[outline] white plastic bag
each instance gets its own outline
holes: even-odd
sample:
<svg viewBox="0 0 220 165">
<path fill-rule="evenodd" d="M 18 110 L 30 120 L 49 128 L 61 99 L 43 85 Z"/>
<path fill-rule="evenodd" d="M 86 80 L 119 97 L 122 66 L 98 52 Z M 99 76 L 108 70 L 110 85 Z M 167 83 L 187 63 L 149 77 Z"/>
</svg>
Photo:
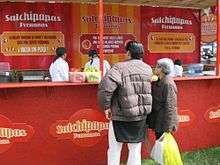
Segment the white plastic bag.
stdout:
<svg viewBox="0 0 220 165">
<path fill-rule="evenodd" d="M 164 164 L 163 155 L 163 147 L 164 149 L 163 142 L 163 138 L 164 134 L 157 140 L 156 140 L 154 145 L 152 149 L 150 154 L 151 158 L 155 160 L 155 162 L 156 162 L 162 165 Z"/>
<path fill-rule="evenodd" d="M 183 165 L 183 163 L 181 159 L 181 156 L 179 151 L 178 146 L 174 138 L 171 133 L 163 133 L 163 135 L 157 140 L 156 140 L 154 145 L 151 151 L 151 153 L 150 155 L 155 161 L 156 162 L 162 165 Z"/>
</svg>

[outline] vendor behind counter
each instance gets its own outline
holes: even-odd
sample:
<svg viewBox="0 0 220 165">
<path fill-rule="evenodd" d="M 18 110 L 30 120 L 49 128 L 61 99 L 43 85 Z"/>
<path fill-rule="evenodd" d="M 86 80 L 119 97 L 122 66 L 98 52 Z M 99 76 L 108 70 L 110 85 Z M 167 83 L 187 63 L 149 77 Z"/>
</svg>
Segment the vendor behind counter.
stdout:
<svg viewBox="0 0 220 165">
<path fill-rule="evenodd" d="M 51 78 L 52 81 L 54 82 L 65 81 L 69 81 L 69 66 L 67 62 L 65 61 L 66 57 L 66 49 L 63 47 L 58 47 L 56 50 L 56 55 L 53 61 L 50 66 L 49 70 Z"/>
</svg>

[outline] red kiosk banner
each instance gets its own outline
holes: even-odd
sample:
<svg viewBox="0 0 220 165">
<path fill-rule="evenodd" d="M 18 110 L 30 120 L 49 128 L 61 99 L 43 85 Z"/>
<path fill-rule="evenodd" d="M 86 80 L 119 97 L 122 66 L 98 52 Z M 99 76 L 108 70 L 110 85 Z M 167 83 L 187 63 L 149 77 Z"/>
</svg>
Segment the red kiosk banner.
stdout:
<svg viewBox="0 0 220 165">
<path fill-rule="evenodd" d="M 210 43 L 216 41 L 217 35 L 217 6 L 211 6 L 213 7 L 206 8 L 202 10 L 201 11 L 201 41 L 204 43 Z"/>
<path fill-rule="evenodd" d="M 82 147 L 90 147 L 95 145 L 105 138 L 107 134 L 109 122 L 104 118 L 103 119 L 103 115 L 100 111 L 91 109 L 81 109 L 72 115 L 69 120 L 59 120 L 52 124 L 49 130 L 50 134 L 55 138 L 60 141 L 65 140 L 71 140 L 74 144 L 79 146 Z"/>
<path fill-rule="evenodd" d="M 210 108 L 211 109 L 208 109 L 204 116 L 207 121 L 211 123 L 220 123 L 220 104 L 219 106 Z"/>
<path fill-rule="evenodd" d="M 0 153 L 1 155 L 4 151 L 5 152 L 11 148 L 14 143 L 21 142 L 25 142 L 29 141 L 32 137 L 34 133 L 34 130 L 32 126 L 28 125 L 25 123 L 13 123 L 6 117 L 0 114 Z"/>
<path fill-rule="evenodd" d="M 104 21 L 104 51 L 105 59 L 111 64 L 121 61 L 125 60 L 127 58 L 124 46 L 128 40 L 140 40 L 140 7 L 136 6 L 130 6 L 114 4 L 105 4 L 104 7 L 104 13 L 103 17 Z M 98 35 L 99 29 L 99 11 L 98 5 L 90 4 L 72 4 L 71 11 L 72 9 L 72 14 L 71 18 L 74 25 L 72 29 L 74 34 L 73 39 L 72 46 L 72 50 L 74 53 L 71 59 L 71 66 L 78 68 L 83 68 L 86 62 L 88 62 L 88 53 L 89 49 L 95 49 L 99 51 L 99 39 Z"/>
<path fill-rule="evenodd" d="M 195 118 L 196 118 L 194 113 L 192 111 L 188 110 L 178 110 L 179 123 L 180 127 L 191 126 L 195 120 Z"/>
<path fill-rule="evenodd" d="M 67 59 L 70 67 L 83 68 L 88 59 L 87 53 L 89 49 L 99 49 L 98 26 L 98 6 L 93 4 L 65 3 L 14 3 L 11 6 L 9 2 L 3 2 L 0 7 L 0 31 L 1 45 L 0 60 L 10 63 L 12 69 L 48 69 L 54 55 L 56 47 L 64 45 L 67 49 Z M 169 8 L 160 8 L 118 5 L 119 4 L 109 4 L 104 6 L 104 33 L 104 50 L 105 58 L 112 64 L 126 59 L 124 46 L 128 40 L 137 40 L 142 42 L 145 46 L 146 54 L 143 60 L 153 66 L 158 58 L 169 57 L 173 59 L 180 58 L 185 63 L 195 63 L 200 61 L 200 10 Z"/>
<path fill-rule="evenodd" d="M 14 2 L 12 6 L 9 2 L 4 2 L 6 3 L 1 3 L 0 10 L 0 30 L 1 44 L 0 61 L 10 62 L 11 69 L 48 69 L 51 62 L 55 53 L 55 49 L 60 46 L 65 46 L 65 41 L 71 36 L 66 34 L 68 33 L 67 28 L 65 28 L 67 21 L 69 21 L 69 7 L 70 5 L 58 3 L 57 4 L 43 3 L 37 3 L 33 4 L 29 3 L 15 3 Z"/>
<path fill-rule="evenodd" d="M 1 3 L 0 10 L 0 21 L 1 25 L 0 30 L 1 46 L 0 61 L 9 62 L 12 69 L 48 69 L 55 53 L 55 49 L 59 46 L 65 46 L 67 49 L 67 60 L 70 67 L 79 68 L 83 68 L 88 59 L 87 53 L 89 49 L 95 49 L 99 50 L 99 38 L 93 39 L 98 36 L 99 25 L 98 20 L 99 9 L 97 5 L 91 4 L 69 3 L 14 3 L 7 2 Z M 104 5 L 104 33 L 105 31 L 104 37 L 105 43 L 104 52 L 106 55 L 106 59 L 112 64 L 126 59 L 126 53 L 124 49 L 124 46 L 127 40 L 140 40 L 140 7 L 136 6 L 129 6 L 113 4 Z"/>
<path fill-rule="evenodd" d="M 144 61 L 152 65 L 156 65 L 156 60 L 161 58 L 166 57 L 173 59 L 181 59 L 185 63 L 196 63 L 200 61 L 200 11 L 192 9 L 167 8 L 156 7 L 147 7 L 143 6 L 141 9 L 141 39 L 144 45 L 146 52 L 144 59 Z"/>
</svg>

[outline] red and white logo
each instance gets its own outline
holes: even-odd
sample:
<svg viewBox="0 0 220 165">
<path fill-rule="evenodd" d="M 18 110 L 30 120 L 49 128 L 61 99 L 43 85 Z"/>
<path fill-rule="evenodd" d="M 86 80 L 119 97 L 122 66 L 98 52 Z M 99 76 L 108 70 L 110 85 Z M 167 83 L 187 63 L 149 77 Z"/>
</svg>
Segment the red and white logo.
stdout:
<svg viewBox="0 0 220 165">
<path fill-rule="evenodd" d="M 206 111 L 204 118 L 205 116 L 205 118 L 208 122 L 217 123 L 215 122 L 220 122 L 220 106 L 216 106 L 218 107 L 213 107 L 207 110 L 207 113 Z"/>
<path fill-rule="evenodd" d="M 71 140 L 74 144 L 85 147 L 89 147 L 94 145 L 98 143 L 103 137 L 107 135 L 107 132 L 109 124 L 107 120 L 104 117 L 102 113 L 96 110 L 90 109 L 82 109 L 73 114 L 69 119 L 70 120 L 61 120 L 57 121 L 53 124 L 51 126 L 49 131 L 52 136 L 55 137 L 60 140 L 63 139 L 67 139 Z"/>
<path fill-rule="evenodd" d="M 26 142 L 33 136 L 34 132 L 34 130 L 31 126 L 24 123 L 13 123 L 6 117 L 2 115 L 0 115 L 0 154 L 8 150 L 13 144 L 13 143 L 20 142 Z"/>
<path fill-rule="evenodd" d="M 192 124 L 195 118 L 195 116 L 192 111 L 188 110 L 182 110 L 178 112 L 179 119 L 179 123 L 180 127 L 183 127 L 188 126 Z"/>
</svg>

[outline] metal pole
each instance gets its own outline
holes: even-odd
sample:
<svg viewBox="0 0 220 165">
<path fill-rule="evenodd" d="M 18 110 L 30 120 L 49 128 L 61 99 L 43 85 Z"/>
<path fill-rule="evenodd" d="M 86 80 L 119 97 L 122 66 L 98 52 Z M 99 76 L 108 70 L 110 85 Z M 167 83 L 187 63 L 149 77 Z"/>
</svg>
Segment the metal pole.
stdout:
<svg viewBox="0 0 220 165">
<path fill-rule="evenodd" d="M 217 47 L 216 62 L 216 76 L 219 76 L 220 74 L 219 70 L 220 68 L 220 28 L 219 30 L 220 26 L 220 0 L 217 0 Z"/>
<path fill-rule="evenodd" d="M 100 63 L 100 68 L 102 78 L 103 76 L 103 62 L 104 58 L 103 49 L 103 42 L 104 44 L 103 39 L 103 35 L 104 29 L 103 31 L 104 26 L 103 11 L 103 0 L 99 0 L 99 40 L 100 42 L 99 47 Z"/>
</svg>

